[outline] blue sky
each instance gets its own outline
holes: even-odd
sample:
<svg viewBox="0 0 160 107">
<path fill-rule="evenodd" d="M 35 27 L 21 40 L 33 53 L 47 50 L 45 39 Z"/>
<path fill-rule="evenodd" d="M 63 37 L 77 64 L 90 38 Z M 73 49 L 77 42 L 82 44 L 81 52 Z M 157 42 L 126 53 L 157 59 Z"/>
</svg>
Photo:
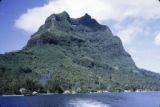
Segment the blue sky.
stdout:
<svg viewBox="0 0 160 107">
<path fill-rule="evenodd" d="M 30 37 L 31 33 L 29 31 L 29 33 L 22 30 L 18 29 L 14 26 L 14 24 L 16 20 L 19 16 L 27 11 L 27 9 L 32 8 L 36 6 L 40 6 L 47 2 L 46 0 L 2 0 L 2 2 L 0 2 L 0 39 L 0 53 L 9 52 L 15 50 L 20 49 L 25 45 L 27 41 Z"/>
<path fill-rule="evenodd" d="M 160 73 L 160 24 L 159 26 L 160 18 L 160 2 L 157 0 L 139 0 L 135 2 L 132 0 L 122 0 L 120 1 L 114 0 L 59 0 L 3 0 L 0 3 L 0 38 L 1 36 L 0 43 L 0 53 L 10 52 L 11 51 L 18 50 L 25 46 L 27 42 L 30 37 L 30 35 L 34 33 L 50 14 L 54 13 L 58 13 L 63 11 L 67 11 L 70 15 L 72 17 L 76 18 L 88 13 L 93 17 L 97 19 L 100 23 L 108 25 L 111 29 L 114 35 L 116 35 L 120 37 L 126 50 L 131 54 L 138 67 L 143 68 L 154 71 Z"/>
</svg>

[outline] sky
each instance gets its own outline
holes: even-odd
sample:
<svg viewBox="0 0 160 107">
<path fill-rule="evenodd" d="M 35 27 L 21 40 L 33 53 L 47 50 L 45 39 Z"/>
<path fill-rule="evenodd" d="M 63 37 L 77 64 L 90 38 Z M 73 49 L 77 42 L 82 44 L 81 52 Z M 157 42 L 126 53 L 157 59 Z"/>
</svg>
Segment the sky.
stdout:
<svg viewBox="0 0 160 107">
<path fill-rule="evenodd" d="M 5 54 L 3 53 L 19 50 L 23 48 L 26 44 L 32 34 L 37 31 L 40 25 L 42 25 L 47 17 L 54 13 L 59 13 L 63 11 L 67 11 L 71 17 L 76 18 L 80 17 L 87 13 L 97 20 L 102 24 L 109 26 L 115 36 L 119 36 L 123 43 L 124 48 L 130 53 L 135 62 L 138 67 L 160 73 L 160 14 L 160 2 L 157 0 L 140 0 L 136 1 L 130 0 L 2 0 L 0 3 L 0 54 Z"/>
</svg>

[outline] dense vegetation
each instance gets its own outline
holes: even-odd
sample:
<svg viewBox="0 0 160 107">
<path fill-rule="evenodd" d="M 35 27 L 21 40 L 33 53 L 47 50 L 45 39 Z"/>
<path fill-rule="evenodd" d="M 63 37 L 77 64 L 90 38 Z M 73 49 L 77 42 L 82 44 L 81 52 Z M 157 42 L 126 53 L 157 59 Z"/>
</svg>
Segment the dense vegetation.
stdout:
<svg viewBox="0 0 160 107">
<path fill-rule="evenodd" d="M 28 42 L 27 46 L 22 50 L 15 52 L 10 52 L 0 56 L 0 94 L 20 94 L 20 88 L 25 88 L 30 93 L 34 91 L 43 93 L 48 91 L 53 92 L 62 93 L 66 90 L 74 91 L 79 92 L 87 92 L 100 90 L 117 91 L 130 90 L 134 91 L 138 89 L 149 90 L 160 90 L 160 75 L 144 70 L 137 68 L 130 55 L 124 50 L 121 42 L 119 38 L 113 35 L 107 26 L 101 25 L 87 14 L 79 19 L 74 19 L 70 18 L 66 12 L 56 15 L 55 14 L 51 15 L 35 34 L 31 38 Z"/>
</svg>

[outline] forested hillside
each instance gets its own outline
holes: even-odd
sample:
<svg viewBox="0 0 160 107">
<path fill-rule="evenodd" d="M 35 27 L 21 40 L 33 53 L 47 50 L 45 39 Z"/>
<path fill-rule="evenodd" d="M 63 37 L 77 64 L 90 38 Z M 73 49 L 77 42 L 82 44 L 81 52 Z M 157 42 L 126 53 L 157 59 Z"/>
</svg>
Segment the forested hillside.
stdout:
<svg viewBox="0 0 160 107">
<path fill-rule="evenodd" d="M 31 92 L 35 91 L 43 93 L 48 92 L 46 91 L 61 93 L 67 90 L 79 92 L 87 92 L 99 90 L 117 91 L 130 90 L 135 91 L 136 89 L 149 90 L 160 90 L 160 75 L 155 73 L 138 68 L 134 62 L 131 57 L 124 49 L 121 41 L 119 37 L 113 35 L 111 31 L 107 26 L 99 24 L 95 19 L 91 18 L 91 15 L 86 14 L 80 18 L 74 19 L 69 16 L 67 12 L 63 12 L 59 14 L 53 14 L 47 18 L 44 25 L 42 25 L 36 33 L 32 35 L 26 46 L 21 50 L 16 52 L 12 52 L 0 55 L 0 94 L 20 94 L 20 88 L 24 88 Z"/>
</svg>

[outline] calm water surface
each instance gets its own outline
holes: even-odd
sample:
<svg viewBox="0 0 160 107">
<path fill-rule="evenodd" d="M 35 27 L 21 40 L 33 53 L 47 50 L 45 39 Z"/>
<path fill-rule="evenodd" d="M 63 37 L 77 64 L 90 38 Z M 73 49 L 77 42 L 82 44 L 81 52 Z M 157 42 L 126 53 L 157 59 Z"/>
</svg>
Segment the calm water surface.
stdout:
<svg viewBox="0 0 160 107">
<path fill-rule="evenodd" d="M 84 94 L 66 95 L 61 95 L 43 96 L 30 96 L 20 97 L 22 96 L 12 97 L 7 96 L 5 97 L 0 97 L 0 107 L 160 107 L 160 92 L 148 92 L 146 93 L 104 93 L 96 94 L 98 93 L 92 94 Z"/>
</svg>

